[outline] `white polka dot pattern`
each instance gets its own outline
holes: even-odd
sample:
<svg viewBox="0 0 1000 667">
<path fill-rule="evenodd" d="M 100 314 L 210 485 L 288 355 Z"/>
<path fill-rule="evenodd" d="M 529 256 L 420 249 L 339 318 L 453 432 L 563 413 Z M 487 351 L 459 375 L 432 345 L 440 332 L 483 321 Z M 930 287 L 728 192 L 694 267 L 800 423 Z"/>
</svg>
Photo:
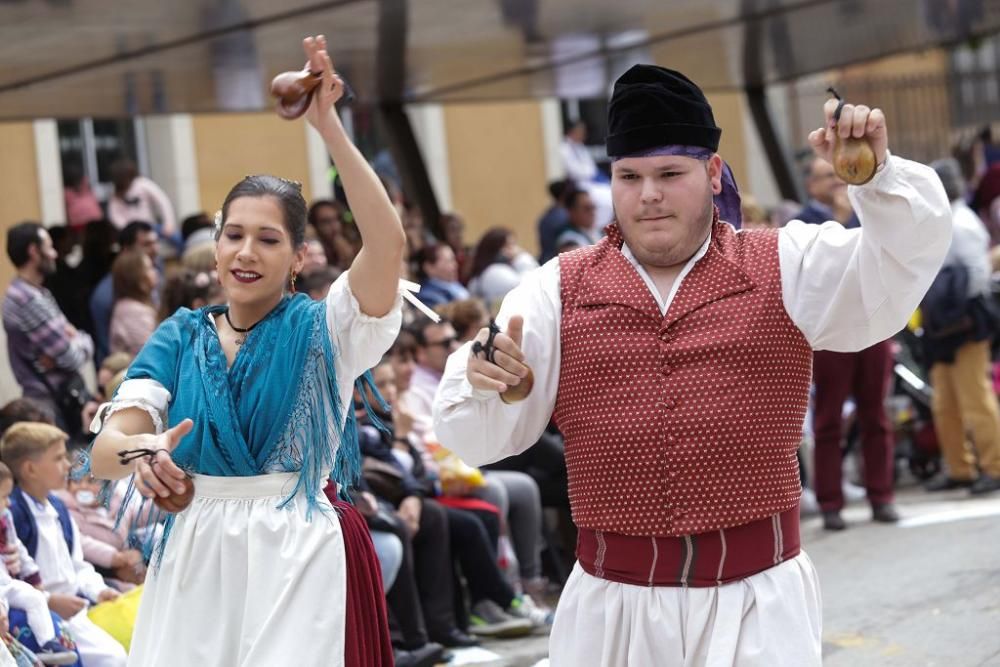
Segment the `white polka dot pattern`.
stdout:
<svg viewBox="0 0 1000 667">
<path fill-rule="evenodd" d="M 614 225 L 600 244 L 560 256 L 562 310 L 560 379 L 555 416 L 565 436 L 570 498 L 575 522 L 581 527 L 639 536 L 679 536 L 737 526 L 791 509 L 798 501 L 800 490 L 796 452 L 800 441 L 811 374 L 812 348 L 786 313 L 782 300 L 776 232 L 735 232 L 729 224 L 716 223 L 708 253 L 688 273 L 664 317 L 641 277 L 621 253 L 621 233 Z"/>
</svg>

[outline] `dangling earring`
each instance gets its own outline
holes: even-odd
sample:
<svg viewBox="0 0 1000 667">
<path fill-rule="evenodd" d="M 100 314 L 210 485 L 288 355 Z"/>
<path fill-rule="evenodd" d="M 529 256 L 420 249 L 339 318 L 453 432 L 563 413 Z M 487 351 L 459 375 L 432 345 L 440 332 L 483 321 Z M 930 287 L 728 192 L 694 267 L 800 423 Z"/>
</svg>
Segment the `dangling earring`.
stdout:
<svg viewBox="0 0 1000 667">
<path fill-rule="evenodd" d="M 297 276 L 297 274 L 293 269 L 290 274 L 290 281 L 289 286 L 291 294 L 296 294 L 296 289 L 295 283 Z"/>
</svg>

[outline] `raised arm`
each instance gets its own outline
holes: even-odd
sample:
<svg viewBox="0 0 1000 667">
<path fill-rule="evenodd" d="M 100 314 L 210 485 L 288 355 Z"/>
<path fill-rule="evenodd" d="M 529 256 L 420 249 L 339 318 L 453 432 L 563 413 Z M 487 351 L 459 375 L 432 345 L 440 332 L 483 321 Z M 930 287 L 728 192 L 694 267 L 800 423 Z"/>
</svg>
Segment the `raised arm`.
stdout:
<svg viewBox="0 0 1000 667">
<path fill-rule="evenodd" d="M 928 167 L 889 155 L 885 120 L 880 110 L 845 105 L 838 124 L 832 118 L 836 102 L 832 101 L 826 107 L 827 126 L 813 132 L 809 139 L 817 155 L 831 162 L 835 133 L 869 138 L 881 168 L 868 184 L 848 187 L 851 200 L 862 224 L 861 229 L 846 229 L 836 221 L 815 226 L 793 221 L 780 231 L 779 246 L 783 299 L 787 312 L 814 348 L 844 352 L 861 350 L 890 337 L 903 328 L 927 290 L 942 263 L 949 246 L 951 231 L 951 210 L 938 176 Z"/>
<path fill-rule="evenodd" d="M 405 248 L 405 235 L 397 213 L 380 181 L 363 156 L 348 138 L 334 106 L 345 90 L 343 82 L 335 72 L 326 49 L 325 36 L 306 38 L 303 43 L 312 72 L 322 72 L 322 81 L 306 113 L 307 119 L 321 135 L 341 177 L 350 207 L 363 240 L 363 247 L 350 268 L 349 285 L 363 313 L 376 317 L 383 317 L 393 308 L 397 299 L 402 261 Z"/>
</svg>

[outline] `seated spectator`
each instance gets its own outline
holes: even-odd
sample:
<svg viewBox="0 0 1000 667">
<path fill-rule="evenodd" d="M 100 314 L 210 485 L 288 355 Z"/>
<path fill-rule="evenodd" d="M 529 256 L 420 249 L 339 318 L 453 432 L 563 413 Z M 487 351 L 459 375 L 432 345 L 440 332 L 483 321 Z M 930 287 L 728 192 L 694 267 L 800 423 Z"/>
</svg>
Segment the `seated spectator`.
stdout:
<svg viewBox="0 0 1000 667">
<path fill-rule="evenodd" d="M 444 241 L 453 251 L 458 268 L 459 283 L 467 284 L 472 266 L 472 259 L 473 249 L 464 242 L 465 224 L 463 218 L 456 213 L 443 213 L 440 218 L 439 227 L 442 231 Z"/>
<path fill-rule="evenodd" d="M 817 157 L 810 162 L 805 175 L 806 187 L 809 199 L 805 205 L 796 215 L 796 219 L 812 224 L 822 224 L 831 220 L 836 220 L 848 228 L 860 227 L 860 221 L 851 208 L 847 195 L 847 184 L 836 173 L 832 165 L 825 160 Z"/>
<path fill-rule="evenodd" d="M 14 488 L 13 476 L 8 466 L 0 462 L 0 551 L 3 555 L 0 565 L 0 598 L 6 610 L 17 609 L 24 614 L 28 633 L 22 632 L 23 628 L 15 628 L 22 639 L 26 640 L 30 636 L 34 654 L 46 664 L 61 665 L 71 665 L 76 663 L 80 657 L 70 648 L 72 644 L 62 631 L 58 619 L 49 609 L 45 594 L 37 588 L 41 583 L 37 566 L 15 533 L 13 519 L 9 510 L 10 496 Z M 7 624 L 3 624 L 2 630 L 7 631 Z"/>
<path fill-rule="evenodd" d="M 768 229 L 777 227 L 768 214 L 752 195 L 746 194 L 741 196 L 741 206 L 742 228 L 747 230 Z"/>
<path fill-rule="evenodd" d="M 181 234 L 186 249 L 196 233 L 204 233 L 206 230 L 214 236 L 214 224 L 211 218 L 204 211 L 200 211 L 187 217 L 182 221 L 181 228 Z"/>
<path fill-rule="evenodd" d="M 506 518 L 518 562 L 521 582 L 533 587 L 541 575 L 542 509 L 539 487 L 530 476 L 521 472 L 496 470 L 486 473 L 486 486 L 470 492 L 477 497 L 499 508 L 501 517 Z M 458 337 L 450 322 L 443 320 L 438 324 L 425 319 L 422 324 L 410 329 L 417 341 L 416 366 L 403 404 L 411 417 L 410 438 L 423 458 L 427 455 L 426 443 L 434 441 L 432 430 L 432 409 L 433 399 L 441 380 L 449 354 L 458 348 Z M 470 490 L 449 491 L 449 495 L 462 496 L 469 495 Z"/>
<path fill-rule="evenodd" d="M 9 427 L 18 422 L 26 421 L 33 422 L 40 422 L 54 425 L 55 417 L 48 405 L 26 397 L 11 400 L 0 409 L 0 438 L 6 432 Z"/>
<path fill-rule="evenodd" d="M 56 491 L 55 495 L 64 503 L 80 529 L 84 559 L 89 563 L 116 588 L 124 592 L 142 584 L 145 578 L 146 566 L 141 551 L 131 546 L 141 544 L 145 533 L 130 538 L 130 531 L 148 527 L 153 512 L 146 512 L 145 521 L 138 521 L 138 503 L 131 503 L 119 522 L 118 517 L 124 497 L 117 486 L 112 494 L 109 508 L 100 503 L 101 484 L 89 475 L 80 480 L 69 480 L 67 488 Z"/>
<path fill-rule="evenodd" d="M 550 205 L 537 222 L 538 239 L 541 250 L 539 260 L 543 264 L 557 255 L 556 240 L 559 234 L 569 223 L 569 217 L 566 205 L 569 195 L 577 189 L 575 183 L 570 179 L 549 182 L 548 191 L 552 200 Z"/>
<path fill-rule="evenodd" d="M 321 300 L 325 298 L 331 286 L 342 273 L 337 267 L 323 265 L 324 266 L 308 271 L 304 271 L 297 277 L 296 284 L 296 290 L 305 293 L 315 300 Z"/>
<path fill-rule="evenodd" d="M 120 594 L 107 586 L 100 575 L 83 558 L 79 528 L 64 505 L 53 493 L 65 486 L 69 466 L 66 453 L 66 434 L 53 426 L 37 423 L 18 423 L 9 428 L 0 442 L 0 453 L 11 469 L 17 485 L 11 496 L 11 509 L 17 534 L 38 566 L 44 590 L 49 593 L 49 607 L 63 618 L 66 626 L 75 639 L 79 653 L 87 667 L 116 667 L 125 665 L 127 657 L 123 646 L 88 619 L 87 610 L 88 605 L 116 599 Z"/>
<path fill-rule="evenodd" d="M 306 243 L 305 261 L 302 269 L 302 273 L 306 273 L 318 270 L 328 266 L 326 253 L 322 244 L 319 239 L 315 238 L 311 239 L 307 238 Z"/>
<path fill-rule="evenodd" d="M 439 314 L 453 323 L 460 343 L 473 340 L 480 330 L 489 325 L 490 315 L 480 299 L 467 299 L 449 303 L 438 307 Z"/>
<path fill-rule="evenodd" d="M 470 298 L 468 291 L 459 281 L 458 265 L 453 250 L 447 244 L 433 244 L 422 247 L 417 256 L 418 278 L 422 288 L 419 294 L 420 300 L 431 308 L 453 301 Z"/>
<path fill-rule="evenodd" d="M 538 264 L 532 256 L 517 245 L 516 238 L 510 230 L 503 228 L 492 228 L 484 234 L 475 250 L 468 285 L 468 289 L 473 296 L 483 299 L 491 308 L 499 303 L 508 292 L 519 284 L 523 274 L 538 267 Z"/>
<path fill-rule="evenodd" d="M 198 272 L 188 269 L 182 269 L 171 274 L 166 280 L 162 291 L 161 306 L 159 317 L 161 321 L 167 319 L 181 307 L 195 310 L 207 305 L 214 305 L 220 303 L 223 298 L 222 290 L 214 271 L 208 272 Z"/>
<path fill-rule="evenodd" d="M 125 352 L 131 355 L 136 355 L 154 331 L 158 323 L 157 311 L 153 304 L 153 294 L 157 286 L 159 278 L 153 263 L 146 254 L 138 250 L 129 250 L 121 253 L 116 259 L 112 268 L 113 284 L 115 299 L 109 331 L 110 353 Z"/>
<path fill-rule="evenodd" d="M 133 358 L 129 353 L 119 352 L 106 357 L 102 362 L 97 374 L 97 392 L 83 408 L 81 416 L 81 422 L 86 430 L 90 425 L 101 405 L 112 397 Z M 25 419 L 21 421 L 39 421 L 45 423 L 53 423 L 45 418 L 38 419 Z"/>
<path fill-rule="evenodd" d="M 556 241 L 557 252 L 561 253 L 588 246 L 597 242 L 599 238 L 596 222 L 596 207 L 593 203 L 589 194 L 585 191 L 578 190 L 567 196 L 568 225 L 558 234 Z"/>
<path fill-rule="evenodd" d="M 344 232 L 344 216 L 347 212 L 343 205 L 333 200 L 321 199 L 313 202 L 310 207 L 307 216 L 308 223 L 312 227 L 324 250 L 325 258 L 329 265 L 338 268 L 342 271 L 348 269 L 356 256 L 357 252 L 347 239 Z"/>
<path fill-rule="evenodd" d="M 490 510 L 474 512 L 446 505 L 444 509 L 452 549 L 459 562 L 468 584 L 472 608 L 470 631 L 479 636 L 511 637 L 530 633 L 535 626 L 544 626 L 550 620 L 547 610 L 540 610 L 529 597 L 519 596 L 505 580 L 497 564 L 496 538 L 499 528 L 496 514 Z M 395 381 L 390 357 L 386 356 L 373 371 L 375 385 L 389 407 L 388 411 L 376 406 L 375 412 L 387 430 L 378 430 L 369 422 L 362 424 L 359 430 L 359 441 L 363 455 L 378 462 L 369 466 L 369 478 L 380 486 L 385 497 L 396 506 L 399 517 L 411 526 L 411 533 L 419 536 L 421 518 L 426 513 L 439 513 L 441 505 L 427 497 L 435 493 L 435 482 L 414 450 L 402 462 L 398 456 L 399 447 L 413 447 L 409 442 L 394 430 L 395 421 L 403 423 L 391 409 L 396 402 Z M 443 579 L 440 573 L 437 578 L 426 581 L 417 580 L 419 585 L 443 586 Z M 451 558 L 439 552 L 432 557 L 439 567 Z M 439 639 L 444 645 L 470 645 L 465 641 L 455 644 L 446 636 Z M 433 594 L 422 587 L 423 595 Z M 435 541 L 446 546 L 442 537 Z M 374 470 L 385 471 L 381 474 L 373 474 Z M 374 405 L 372 396 L 368 402 Z"/>
<path fill-rule="evenodd" d="M 204 271 L 209 272 L 215 270 L 215 229 L 213 221 L 203 211 L 184 219 L 182 226 L 183 248 L 181 256 L 181 262 L 183 266 L 196 272 Z"/>
</svg>

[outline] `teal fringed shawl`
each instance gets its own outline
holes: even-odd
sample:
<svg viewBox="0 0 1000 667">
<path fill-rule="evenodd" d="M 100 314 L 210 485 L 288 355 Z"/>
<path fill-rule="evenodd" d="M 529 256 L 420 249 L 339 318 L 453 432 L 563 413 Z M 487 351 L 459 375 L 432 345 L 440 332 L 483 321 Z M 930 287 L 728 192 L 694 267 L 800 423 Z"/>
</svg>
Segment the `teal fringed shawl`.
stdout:
<svg viewBox="0 0 1000 667">
<path fill-rule="evenodd" d="M 325 302 L 297 295 L 287 296 L 251 331 L 229 369 L 216 330 L 209 318 L 225 310 L 223 306 L 211 306 L 195 311 L 182 309 L 161 324 L 128 369 L 126 379 L 150 378 L 162 384 L 171 394 L 166 429 L 190 417 L 195 426 L 172 453 L 178 465 L 189 472 L 215 476 L 252 476 L 275 472 L 301 472 L 294 490 L 278 507 L 285 507 L 300 492 L 308 502 L 307 519 L 317 507 L 325 472 L 340 486 L 342 494 L 357 484 L 361 470 L 355 413 L 350 404 L 342 405 L 334 364 L 336 352 L 327 327 Z M 354 382 L 363 397 L 365 385 L 374 389 L 369 372 Z M 166 515 L 164 536 L 158 549 L 161 553 L 174 516 Z M 148 557 L 155 545 L 145 544 Z M 135 492 L 130 481 L 128 497 Z"/>
</svg>

